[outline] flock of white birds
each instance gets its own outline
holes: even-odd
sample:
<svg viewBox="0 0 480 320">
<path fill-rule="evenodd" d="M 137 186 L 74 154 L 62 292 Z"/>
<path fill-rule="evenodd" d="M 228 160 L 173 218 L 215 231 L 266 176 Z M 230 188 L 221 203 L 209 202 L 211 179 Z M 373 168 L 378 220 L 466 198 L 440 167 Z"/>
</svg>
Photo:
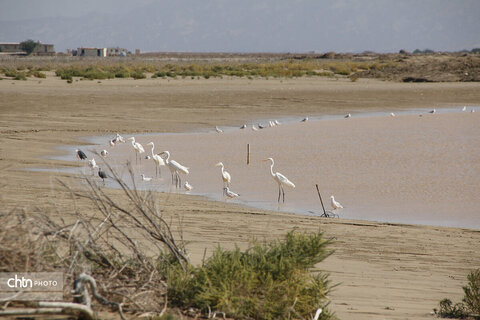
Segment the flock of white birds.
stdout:
<svg viewBox="0 0 480 320">
<path fill-rule="evenodd" d="M 161 166 L 167 166 L 170 171 L 172 184 L 177 188 L 182 188 L 181 174 L 189 175 L 189 168 L 170 158 L 170 151 L 163 151 L 159 153 L 155 153 L 155 147 L 154 142 L 149 142 L 146 146 L 151 146 L 151 155 L 146 155 L 144 159 L 153 160 L 155 164 L 156 176 L 161 175 Z M 274 164 L 273 158 L 267 158 L 262 161 L 270 161 L 270 174 L 278 185 L 278 202 L 285 202 L 285 193 L 284 186 L 295 188 L 295 184 L 282 174 L 273 170 Z M 221 175 L 223 182 L 223 195 L 227 198 L 236 198 L 241 195 L 231 190 L 230 191 L 231 175 L 226 171 L 223 163 L 219 162 L 215 166 L 221 167 Z M 107 177 L 106 173 L 98 166 L 94 158 L 88 159 L 86 155 L 83 151 L 76 149 L 76 157 L 80 160 L 87 160 L 88 165 L 94 174 L 94 168 L 98 168 L 98 175 L 104 182 Z M 145 151 L 144 147 L 139 143 L 135 141 L 135 136 L 127 139 L 131 144 L 136 156 L 136 163 L 142 160 L 142 155 Z M 268 121 L 268 125 L 258 124 L 250 127 L 255 131 L 270 127 L 277 126 L 281 124 L 278 120 Z M 126 141 L 118 132 L 115 137 L 107 142 L 112 147 L 120 143 L 126 143 Z M 330 204 L 334 210 L 344 208 L 332 195 L 330 198 Z M 194 188 L 188 181 L 184 181 L 183 188 L 188 192 Z M 150 182 L 154 178 L 145 176 L 145 174 L 140 174 L 141 177 L 144 182 Z M 105 159 L 109 153 L 107 150 L 102 150 L 99 155 Z M 220 134 L 224 132 L 221 128 L 215 125 L 215 131 Z M 343 117 L 348 119 L 353 116 L 349 113 Z M 432 114 L 436 113 L 436 109 L 432 109 L 428 113 Z M 239 129 L 245 129 L 248 127 L 245 123 Z M 300 122 L 307 122 L 309 118 L 305 117 Z M 390 113 L 390 116 L 394 117 L 395 113 Z M 460 110 L 466 111 L 466 106 Z M 472 108 L 471 112 L 476 111 Z"/>
</svg>

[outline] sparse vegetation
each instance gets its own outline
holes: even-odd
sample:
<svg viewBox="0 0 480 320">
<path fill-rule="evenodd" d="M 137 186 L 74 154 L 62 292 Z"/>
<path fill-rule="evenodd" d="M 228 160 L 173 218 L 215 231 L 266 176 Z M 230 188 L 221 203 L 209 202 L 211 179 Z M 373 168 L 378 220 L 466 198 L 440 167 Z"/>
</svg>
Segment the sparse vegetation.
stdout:
<svg viewBox="0 0 480 320">
<path fill-rule="evenodd" d="M 70 291 L 73 280 L 86 269 L 95 280 L 102 295 L 109 301 L 108 305 L 121 314 L 137 315 L 150 312 L 159 315 L 159 319 L 175 319 L 166 313 L 167 305 L 185 312 L 194 310 L 194 315 L 206 314 L 210 311 L 222 312 L 236 319 L 293 319 L 304 318 L 314 313 L 320 306 L 323 310 L 320 319 L 332 319 L 332 315 L 327 309 L 327 297 L 330 287 L 326 275 L 318 271 L 312 274 L 312 268 L 331 253 L 327 248 L 329 241 L 324 239 L 321 232 L 309 235 L 289 231 L 284 241 L 265 243 L 254 242 L 252 246 L 244 252 L 239 249 L 227 250 L 218 247 L 210 258 L 206 259 L 202 266 L 196 267 L 189 262 L 181 232 L 175 238 L 172 224 L 159 207 L 153 192 L 130 188 L 106 162 L 110 177 L 116 181 L 124 192 L 120 198 L 111 196 L 93 177 L 82 177 L 87 189 L 72 188 L 64 181 L 59 182 L 71 196 L 74 203 L 81 198 L 89 199 L 96 210 L 81 211 L 74 205 L 65 211 L 57 211 L 55 216 L 50 210 L 39 210 L 35 213 L 13 212 L 0 215 L 0 223 L 5 226 L 0 232 L 0 256 L 2 272 L 43 271 L 61 270 L 65 272 L 65 297 L 72 298 Z M 134 182 L 133 171 L 129 166 L 131 177 Z M 174 226 L 178 231 L 182 226 Z"/>
<path fill-rule="evenodd" d="M 477 270 L 473 271 L 467 276 L 468 284 L 465 286 L 463 288 L 465 296 L 464 295 L 463 301 L 471 314 L 476 316 L 480 318 L 480 269 L 475 269 Z"/>
<path fill-rule="evenodd" d="M 468 282 L 466 286 L 463 287 L 464 297 L 461 302 L 455 304 L 454 305 L 450 299 L 443 299 L 439 304 L 440 310 L 434 309 L 434 312 L 440 317 L 444 318 L 467 319 L 480 319 L 480 269 L 476 269 L 470 273 L 467 277 Z"/>
<path fill-rule="evenodd" d="M 219 54 L 169 54 L 166 59 L 162 56 L 145 56 L 119 60 L 114 58 L 96 59 L 78 59 L 70 57 L 58 57 L 54 60 L 47 58 L 25 58 L 12 60 L 6 59 L 0 60 L 0 72 L 4 70 L 55 71 L 57 76 L 67 81 L 75 77 L 100 80 L 116 78 L 124 78 L 145 79 L 147 72 L 153 78 L 193 79 L 231 77 L 253 79 L 289 78 L 308 77 L 335 77 L 374 78 L 399 81 L 406 79 L 424 79 L 428 81 L 480 81 L 480 58 L 476 48 L 470 52 L 448 53 L 434 52 L 428 49 L 422 50 L 416 49 L 413 54 L 403 51 L 397 54 L 378 54 L 371 52 L 365 52 L 359 55 L 335 53 L 299 55 L 291 54 L 241 54 L 239 59 L 231 59 Z"/>
</svg>

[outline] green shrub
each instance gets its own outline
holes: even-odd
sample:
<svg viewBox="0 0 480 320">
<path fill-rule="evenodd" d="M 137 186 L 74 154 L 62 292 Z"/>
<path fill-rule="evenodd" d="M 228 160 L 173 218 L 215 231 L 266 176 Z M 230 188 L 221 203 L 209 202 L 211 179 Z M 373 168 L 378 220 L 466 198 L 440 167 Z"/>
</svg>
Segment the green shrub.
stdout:
<svg viewBox="0 0 480 320">
<path fill-rule="evenodd" d="M 454 305 L 453 304 L 451 300 L 447 299 L 443 299 L 439 304 L 440 307 L 438 311 L 434 309 L 435 313 L 440 317 L 445 318 L 464 318 L 468 317 L 468 315 L 465 309 L 465 307 L 463 303 L 458 303 Z"/>
<path fill-rule="evenodd" d="M 114 78 L 115 76 L 113 72 L 105 71 L 101 69 L 96 68 L 92 67 L 88 67 L 85 71 L 83 75 L 84 78 L 92 80 L 97 79 L 99 80 L 110 79 Z"/>
<path fill-rule="evenodd" d="M 37 78 L 41 78 L 45 79 L 46 78 L 46 74 L 39 71 L 34 71 L 33 70 L 32 75 Z"/>
<path fill-rule="evenodd" d="M 145 79 L 146 77 L 146 76 L 143 72 L 139 71 L 137 71 L 133 73 L 132 72 L 131 77 L 136 80 L 139 79 Z"/>
<path fill-rule="evenodd" d="M 15 77 L 17 76 L 17 72 L 16 70 L 12 70 L 10 69 L 5 71 L 5 75 L 8 77 Z"/>
<path fill-rule="evenodd" d="M 476 269 L 467 276 L 468 284 L 465 286 L 463 288 L 465 295 L 463 301 L 466 305 L 467 309 L 471 312 L 469 313 L 480 316 L 480 269 Z"/>
<path fill-rule="evenodd" d="M 471 317 L 476 318 L 474 319 L 480 318 L 480 269 L 476 269 L 470 273 L 467 277 L 468 283 L 463 288 L 465 295 L 462 302 L 453 304 L 451 300 L 447 299 L 443 299 L 439 304 L 440 307 L 438 311 L 435 308 L 434 311 L 439 317 L 446 318 L 458 318 L 465 319 Z"/>
<path fill-rule="evenodd" d="M 116 70 L 114 73 L 115 78 L 126 78 L 130 77 L 130 72 L 128 70 L 124 69 L 119 69 L 121 70 Z"/>
<path fill-rule="evenodd" d="M 192 267 L 185 273 L 180 267 L 172 265 L 168 270 L 168 292 L 169 302 L 176 306 L 190 306 L 206 310 L 210 307 L 214 310 L 226 312 L 230 316 L 236 318 L 265 319 L 275 319 L 288 318 L 294 312 L 306 317 L 320 307 L 324 308 L 321 319 L 329 319 L 333 316 L 325 308 L 326 297 L 329 291 L 329 283 L 326 275 L 320 272 L 313 274 L 310 269 L 316 264 L 325 259 L 331 252 L 327 250 L 328 240 L 324 240 L 321 232 L 310 235 L 299 234 L 292 231 L 287 234 L 285 240 L 262 244 L 255 242 L 247 251 L 242 251 L 237 247 L 232 250 L 225 250 L 219 247 L 214 252 L 212 256 L 200 267 Z"/>
<path fill-rule="evenodd" d="M 24 72 L 18 72 L 14 78 L 14 80 L 27 80 L 26 73 Z"/>
</svg>

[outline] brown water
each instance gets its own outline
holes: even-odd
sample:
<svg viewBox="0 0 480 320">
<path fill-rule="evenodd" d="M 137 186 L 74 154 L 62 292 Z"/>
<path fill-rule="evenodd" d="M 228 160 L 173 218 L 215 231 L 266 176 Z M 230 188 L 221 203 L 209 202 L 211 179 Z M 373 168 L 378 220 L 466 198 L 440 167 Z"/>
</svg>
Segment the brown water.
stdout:
<svg viewBox="0 0 480 320">
<path fill-rule="evenodd" d="M 318 214 L 322 212 L 315 185 L 319 185 L 326 208 L 331 209 L 329 195 L 333 195 L 345 208 L 337 211 L 340 217 L 378 221 L 480 228 L 480 113 L 458 113 L 407 115 L 324 120 L 301 123 L 297 121 L 253 132 L 251 126 L 244 130 L 230 128 L 219 134 L 215 132 L 136 136 L 137 141 L 143 144 L 147 154 L 151 154 L 151 148 L 145 145 L 152 140 L 155 144 L 155 153 L 169 149 L 172 159 L 190 168 L 189 176 L 182 175 L 182 181 L 187 180 L 194 188 L 190 193 L 205 195 L 215 200 L 223 201 L 221 171 L 215 164 L 221 160 L 232 177 L 231 190 L 242 195 L 237 199 L 228 201 L 271 210 L 277 210 L 307 214 Z M 271 156 L 275 161 L 274 171 L 281 172 L 297 185 L 295 189 L 285 187 L 286 199 L 284 204 L 277 204 L 278 188 L 270 173 L 269 163 L 260 161 Z M 131 142 L 111 148 L 106 146 L 97 149 L 109 149 L 111 161 L 123 164 L 128 159 L 135 165 L 135 156 Z M 167 167 L 162 167 L 162 177 L 149 182 L 138 180 L 140 186 L 157 190 L 184 193 L 185 189 L 176 190 L 170 187 L 170 173 Z M 143 173 L 150 177 L 155 177 L 154 161 L 142 159 L 141 164 L 133 166 L 139 175 Z M 246 164 L 247 143 L 251 145 L 250 165 Z"/>
</svg>

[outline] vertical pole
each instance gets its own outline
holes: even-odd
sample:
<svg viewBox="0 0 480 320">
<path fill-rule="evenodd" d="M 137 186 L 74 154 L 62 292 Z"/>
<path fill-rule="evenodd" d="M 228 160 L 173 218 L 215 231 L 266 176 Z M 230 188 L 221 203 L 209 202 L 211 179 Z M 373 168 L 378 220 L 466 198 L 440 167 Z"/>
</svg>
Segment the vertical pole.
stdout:
<svg viewBox="0 0 480 320">
<path fill-rule="evenodd" d="M 318 184 L 316 184 L 316 187 L 319 198 L 322 206 L 323 212 L 323 213 L 326 217 L 326 210 L 325 210 L 322 198 L 320 194 Z"/>
<path fill-rule="evenodd" d="M 249 165 L 250 161 L 250 144 L 247 144 L 247 165 Z"/>
</svg>

